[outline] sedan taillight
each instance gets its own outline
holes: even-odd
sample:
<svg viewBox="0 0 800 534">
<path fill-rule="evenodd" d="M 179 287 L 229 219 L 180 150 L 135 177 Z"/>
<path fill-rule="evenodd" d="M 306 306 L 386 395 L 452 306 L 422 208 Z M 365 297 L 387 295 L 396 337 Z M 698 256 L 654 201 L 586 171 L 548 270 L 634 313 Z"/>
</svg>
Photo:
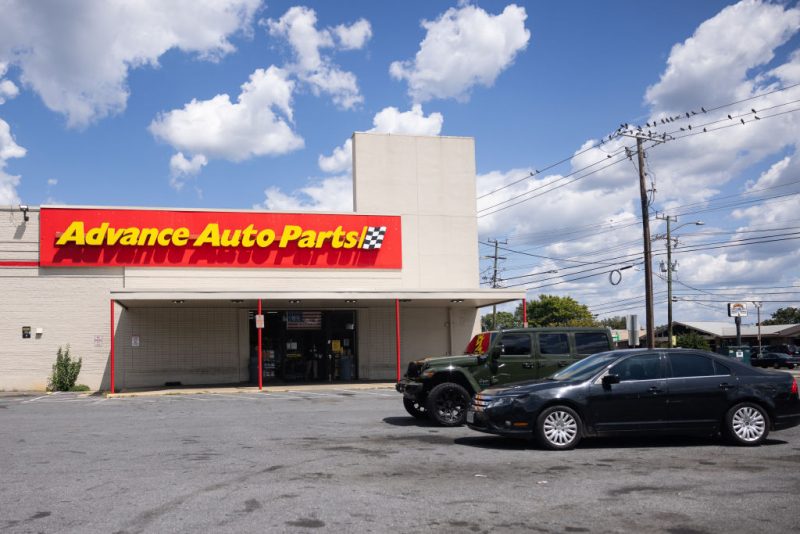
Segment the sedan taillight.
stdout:
<svg viewBox="0 0 800 534">
<path fill-rule="evenodd" d="M 791 394 L 793 394 L 796 396 L 800 397 L 800 393 L 798 391 L 798 386 L 796 378 L 793 378 L 792 384 L 791 387 Z"/>
</svg>

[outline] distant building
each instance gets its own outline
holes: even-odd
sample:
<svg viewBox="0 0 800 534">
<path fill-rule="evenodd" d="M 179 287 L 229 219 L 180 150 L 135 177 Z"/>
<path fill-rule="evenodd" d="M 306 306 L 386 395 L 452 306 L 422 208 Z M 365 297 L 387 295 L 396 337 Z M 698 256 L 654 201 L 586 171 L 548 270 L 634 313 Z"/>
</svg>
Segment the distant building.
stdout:
<svg viewBox="0 0 800 534">
<path fill-rule="evenodd" d="M 713 350 L 715 350 L 736 344 L 736 326 L 732 321 L 703 321 L 673 322 L 673 334 L 677 336 L 693 332 L 708 340 Z M 761 325 L 761 346 L 787 344 L 796 345 L 800 344 L 800 324 L 787 324 L 783 325 Z M 741 332 L 742 344 L 754 347 L 759 347 L 759 329 L 757 325 L 741 325 Z M 663 336 L 663 341 L 666 341 L 666 328 L 659 329 L 658 335 Z"/>
</svg>

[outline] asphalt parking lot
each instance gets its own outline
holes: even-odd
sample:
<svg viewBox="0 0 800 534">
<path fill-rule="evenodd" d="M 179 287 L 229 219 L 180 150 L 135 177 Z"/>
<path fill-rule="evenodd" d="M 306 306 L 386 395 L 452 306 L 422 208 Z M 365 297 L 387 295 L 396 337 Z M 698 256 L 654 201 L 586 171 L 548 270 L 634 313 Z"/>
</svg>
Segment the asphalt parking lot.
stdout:
<svg viewBox="0 0 800 534">
<path fill-rule="evenodd" d="M 735 448 L 715 439 L 685 438 L 618 440 L 586 440 L 573 452 L 547 452 L 523 442 L 475 433 L 466 428 L 437 428 L 410 418 L 403 409 L 399 395 L 391 390 L 353 391 L 332 389 L 301 392 L 176 395 L 142 398 L 111 398 L 70 394 L 0 397 L 0 532 L 240 532 L 246 530 L 277 532 L 662 532 L 676 533 L 796 531 L 800 485 L 800 427 L 776 433 L 760 448 Z"/>
</svg>

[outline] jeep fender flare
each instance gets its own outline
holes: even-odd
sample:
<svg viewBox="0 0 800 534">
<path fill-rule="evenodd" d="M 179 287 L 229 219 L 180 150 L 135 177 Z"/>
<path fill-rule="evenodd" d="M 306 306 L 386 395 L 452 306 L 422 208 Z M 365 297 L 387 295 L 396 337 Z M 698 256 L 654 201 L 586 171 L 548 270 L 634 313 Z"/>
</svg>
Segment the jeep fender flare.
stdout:
<svg viewBox="0 0 800 534">
<path fill-rule="evenodd" d="M 437 371 L 431 379 L 427 383 L 425 389 L 427 393 L 439 384 L 448 382 L 458 384 L 464 387 L 470 395 L 473 395 L 482 389 L 472 375 L 457 368 L 451 369 L 444 369 Z"/>
</svg>

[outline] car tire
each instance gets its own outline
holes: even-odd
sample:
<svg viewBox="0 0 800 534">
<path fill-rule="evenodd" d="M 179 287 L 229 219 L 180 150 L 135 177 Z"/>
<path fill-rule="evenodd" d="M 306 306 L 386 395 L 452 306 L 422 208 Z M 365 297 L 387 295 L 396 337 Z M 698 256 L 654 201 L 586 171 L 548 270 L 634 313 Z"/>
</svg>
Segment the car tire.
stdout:
<svg viewBox="0 0 800 534">
<path fill-rule="evenodd" d="M 427 399 L 426 408 L 429 418 L 434 422 L 442 426 L 452 427 L 463 425 L 466 420 L 466 414 L 470 403 L 471 397 L 465 388 L 458 384 L 448 382 L 437 385 L 430 392 Z"/>
<path fill-rule="evenodd" d="M 781 366 L 780 363 L 776 363 L 773 365 L 774 369 L 780 369 Z"/>
<path fill-rule="evenodd" d="M 535 436 L 540 444 L 544 447 L 551 450 L 569 450 L 574 448 L 581 439 L 583 430 L 580 416 L 571 408 L 559 405 L 549 407 L 542 411 L 537 419 L 535 429 Z"/>
<path fill-rule="evenodd" d="M 748 402 L 744 402 L 733 406 L 727 413 L 725 419 L 727 433 L 730 440 L 737 445 L 748 446 L 753 446 L 760 445 L 767 438 L 770 428 L 770 421 L 769 416 L 764 408 L 756 404 Z"/>
<path fill-rule="evenodd" d="M 405 408 L 408 413 L 415 418 L 419 419 L 423 419 L 427 418 L 427 411 L 423 404 L 404 397 L 403 402 Z"/>
</svg>

